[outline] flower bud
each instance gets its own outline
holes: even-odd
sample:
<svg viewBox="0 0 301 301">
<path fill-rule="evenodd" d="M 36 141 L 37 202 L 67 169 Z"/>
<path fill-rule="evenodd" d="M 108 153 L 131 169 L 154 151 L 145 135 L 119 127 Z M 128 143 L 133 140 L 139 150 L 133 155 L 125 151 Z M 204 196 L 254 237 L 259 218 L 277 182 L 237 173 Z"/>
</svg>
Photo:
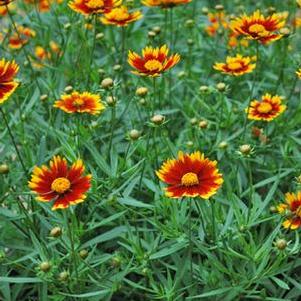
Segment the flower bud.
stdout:
<svg viewBox="0 0 301 301">
<path fill-rule="evenodd" d="M 158 26 L 156 26 L 152 28 L 153 29 L 151 30 L 157 34 L 159 34 L 161 32 L 161 28 Z"/>
<path fill-rule="evenodd" d="M 163 123 L 165 119 L 166 118 L 162 115 L 159 114 L 155 115 L 151 118 L 151 120 L 154 124 L 159 125 Z"/>
<path fill-rule="evenodd" d="M 197 118 L 191 118 L 190 121 L 191 125 L 196 125 L 198 121 Z"/>
<path fill-rule="evenodd" d="M 135 129 L 132 129 L 129 133 L 129 137 L 133 140 L 137 140 L 141 135 L 139 131 Z"/>
<path fill-rule="evenodd" d="M 51 269 L 51 265 L 50 262 L 44 261 L 46 262 L 42 262 L 39 266 L 39 267 L 41 271 L 46 273 L 47 272 Z"/>
<path fill-rule="evenodd" d="M 148 93 L 148 88 L 146 87 L 138 87 L 136 91 L 136 95 L 140 97 L 145 97 Z"/>
<path fill-rule="evenodd" d="M 149 31 L 148 34 L 149 39 L 150 38 L 154 38 L 156 35 L 157 34 L 153 31 Z"/>
<path fill-rule="evenodd" d="M 244 155 L 249 155 L 251 153 L 252 149 L 252 147 L 248 144 L 243 144 L 245 145 L 241 145 L 239 148 L 240 153 Z"/>
<path fill-rule="evenodd" d="M 203 7 L 202 9 L 202 13 L 205 15 L 207 15 L 209 13 L 209 9 L 207 7 Z"/>
<path fill-rule="evenodd" d="M 113 71 L 117 72 L 121 70 L 122 68 L 123 67 L 119 64 L 117 64 L 113 66 Z"/>
<path fill-rule="evenodd" d="M 65 90 L 64 88 L 65 93 L 71 93 L 73 91 L 73 87 L 71 85 L 67 85 L 69 86 L 65 87 Z"/>
<path fill-rule="evenodd" d="M 109 88 L 113 87 L 114 84 L 113 79 L 109 78 L 104 78 L 106 79 L 103 79 L 101 83 L 101 87 L 105 89 L 109 89 Z"/>
<path fill-rule="evenodd" d="M 204 85 L 202 86 L 200 86 L 199 91 L 202 93 L 204 93 L 208 92 L 209 88 L 208 86 Z"/>
<path fill-rule="evenodd" d="M 62 233 L 62 229 L 61 228 L 57 226 L 57 227 L 52 228 L 50 232 L 50 236 L 53 237 L 58 238 L 56 237 L 60 237 Z"/>
<path fill-rule="evenodd" d="M 284 239 L 277 239 L 276 243 L 275 241 L 275 246 L 278 248 L 276 249 L 283 250 L 287 247 L 287 241 Z"/>
<path fill-rule="evenodd" d="M 195 23 L 196 22 L 192 19 L 188 19 L 187 21 L 186 19 L 185 25 L 186 27 L 190 27 L 190 28 L 194 27 Z"/>
<path fill-rule="evenodd" d="M 224 92 L 226 89 L 226 84 L 222 82 L 221 82 L 216 85 L 216 89 L 221 92 Z"/>
<path fill-rule="evenodd" d="M 202 129 L 206 129 L 208 126 L 208 122 L 204 120 L 203 120 L 199 122 L 199 127 Z"/>
<path fill-rule="evenodd" d="M 228 147 L 228 143 L 225 141 L 223 141 L 219 143 L 218 147 L 221 149 L 226 149 Z"/>
<path fill-rule="evenodd" d="M 70 276 L 68 271 L 64 271 L 60 273 L 58 277 L 59 281 L 62 281 L 63 282 L 68 280 L 69 279 L 69 275 Z"/>
<path fill-rule="evenodd" d="M 84 259 L 88 256 L 89 252 L 85 249 L 84 249 L 79 252 L 79 256 L 83 259 Z"/>
<path fill-rule="evenodd" d="M 215 6 L 215 9 L 219 11 L 220 11 L 224 10 L 224 6 L 220 4 L 219 4 Z"/>
<path fill-rule="evenodd" d="M 104 34 L 102 33 L 97 33 L 96 35 L 96 39 L 100 40 L 104 38 Z"/>
<path fill-rule="evenodd" d="M 44 101 L 47 100 L 48 96 L 47 94 L 44 94 L 40 96 L 40 101 Z"/>
<path fill-rule="evenodd" d="M 115 97 L 109 96 L 107 96 L 106 101 L 107 104 L 112 107 L 116 105 L 116 101 L 117 102 Z"/>
<path fill-rule="evenodd" d="M 1 164 L 0 167 L 0 174 L 8 174 L 9 172 L 9 166 L 6 164 Z"/>
<path fill-rule="evenodd" d="M 177 76 L 179 77 L 177 78 L 181 78 L 179 79 L 186 77 L 186 72 L 182 70 L 183 71 L 178 72 Z"/>
</svg>

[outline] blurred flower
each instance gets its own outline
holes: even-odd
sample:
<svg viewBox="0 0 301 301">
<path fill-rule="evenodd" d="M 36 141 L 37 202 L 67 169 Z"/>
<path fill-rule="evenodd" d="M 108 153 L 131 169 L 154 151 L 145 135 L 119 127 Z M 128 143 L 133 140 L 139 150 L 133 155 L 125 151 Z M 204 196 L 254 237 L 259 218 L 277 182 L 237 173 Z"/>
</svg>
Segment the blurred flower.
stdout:
<svg viewBox="0 0 301 301">
<path fill-rule="evenodd" d="M 170 8 L 178 5 L 185 4 L 186 4 L 192 1 L 193 0 L 141 0 L 142 4 L 153 7 L 158 6 L 162 8 Z"/>
<path fill-rule="evenodd" d="M 91 185 L 91 180 L 92 176 L 90 175 L 83 176 L 85 168 L 83 164 L 82 160 L 77 160 L 69 169 L 66 159 L 59 156 L 54 156 L 50 162 L 50 168 L 45 165 L 41 167 L 35 166 L 30 180 L 28 184 L 29 188 L 35 193 L 37 194 L 36 201 L 49 202 L 54 199 L 52 210 L 68 208 L 70 205 L 74 205 L 83 202 L 86 197 L 85 193 L 88 191 Z"/>
<path fill-rule="evenodd" d="M 223 179 L 216 166 L 218 162 L 212 161 L 204 157 L 205 156 L 198 151 L 191 154 L 185 154 L 179 151 L 177 159 L 169 159 L 163 164 L 160 170 L 156 172 L 161 181 L 165 182 L 168 186 L 166 189 L 166 196 L 174 198 L 187 197 L 199 197 L 206 199 L 214 195 L 223 183 Z"/>
<path fill-rule="evenodd" d="M 277 117 L 286 110 L 286 105 L 283 105 L 282 102 L 281 97 L 277 95 L 273 96 L 269 95 L 271 94 L 266 93 L 262 98 L 261 101 L 255 100 L 250 103 L 250 107 L 245 109 L 246 113 L 248 113 L 248 118 L 252 120 L 256 120 L 271 121 Z"/>
<path fill-rule="evenodd" d="M 208 13 L 208 20 L 210 24 L 205 28 L 205 32 L 206 31 L 208 35 L 213 36 L 217 34 L 218 29 L 222 28 L 227 29 L 228 27 L 228 21 L 227 21 L 225 13 L 223 11 L 219 12 L 221 11 L 214 13 Z"/>
<path fill-rule="evenodd" d="M 296 72 L 297 76 L 301 79 L 301 68 L 299 68 Z"/>
<path fill-rule="evenodd" d="M 29 40 L 30 38 L 35 37 L 36 34 L 35 31 L 29 28 L 22 26 L 17 26 L 17 31 L 19 32 L 14 32 L 10 38 L 9 39 L 9 47 L 13 49 L 19 49 L 25 45 Z"/>
<path fill-rule="evenodd" d="M 57 3 L 59 4 L 63 2 L 63 0 L 23 0 L 27 3 L 37 6 L 39 12 L 45 13 L 43 12 L 48 12 L 50 9 L 52 4 L 56 2 Z"/>
<path fill-rule="evenodd" d="M 244 36 L 248 39 L 256 40 L 263 44 L 267 44 L 274 41 L 278 40 L 283 36 L 277 32 L 281 29 L 281 28 L 285 26 L 286 18 L 285 14 L 273 14 L 267 17 L 263 16 L 259 10 L 258 10 L 249 16 L 245 14 L 235 19 L 231 22 L 230 27 L 233 31 L 239 34 Z"/>
<path fill-rule="evenodd" d="M 286 193 L 285 198 L 286 203 L 281 203 L 281 204 L 277 206 L 277 209 L 280 214 L 284 214 L 288 217 L 287 218 L 282 224 L 284 228 L 293 230 L 298 229 L 301 225 L 301 191 L 300 191 L 296 193 Z"/>
<path fill-rule="evenodd" d="M 19 66 L 13 61 L 6 61 L 5 59 L 1 59 L 3 60 L 0 60 L 0 105 L 6 101 L 19 85 L 20 84 L 13 80 L 19 70 Z"/>
<path fill-rule="evenodd" d="M 98 14 L 109 13 L 112 9 L 121 5 L 122 4 L 122 0 L 74 0 L 68 3 L 69 7 L 76 12 L 86 15 L 94 14 Z"/>
<path fill-rule="evenodd" d="M 95 94 L 92 94 L 88 92 L 84 92 L 81 94 L 75 91 L 70 94 L 65 94 L 61 96 L 61 98 L 54 103 L 54 107 L 62 110 L 67 113 L 87 113 L 92 115 L 96 115 L 98 114 L 105 109 L 105 107 L 101 101 L 100 96 Z"/>
<path fill-rule="evenodd" d="M 15 3 L 11 2 L 10 3 L 5 5 L 5 4 L 1 6 L 1 2 L 4 2 L 0 0 L 0 16 L 5 16 L 8 12 L 8 10 L 11 11 L 15 9 L 16 7 Z"/>
<path fill-rule="evenodd" d="M 152 48 L 151 46 L 147 47 L 142 50 L 142 57 L 135 52 L 129 51 L 128 62 L 132 67 L 137 70 L 131 72 L 135 74 L 153 77 L 159 76 L 162 73 L 171 68 L 175 65 L 180 61 L 180 54 L 175 54 L 168 57 L 169 50 L 166 45 L 159 48 Z"/>
<path fill-rule="evenodd" d="M 113 10 L 108 13 L 104 14 L 102 18 L 100 19 L 103 24 L 110 25 L 123 26 L 127 26 L 129 23 L 134 22 L 142 18 L 143 16 L 141 12 L 140 11 L 130 12 L 129 12 L 127 7 L 123 6 L 115 8 Z"/>
<path fill-rule="evenodd" d="M 242 55 L 238 54 L 234 57 L 229 57 L 229 55 L 226 59 L 226 63 L 216 63 L 213 67 L 214 69 L 230 75 L 239 76 L 244 75 L 242 74 L 250 73 L 255 69 L 256 65 L 251 63 L 252 59 L 249 57 L 243 57 Z"/>
</svg>

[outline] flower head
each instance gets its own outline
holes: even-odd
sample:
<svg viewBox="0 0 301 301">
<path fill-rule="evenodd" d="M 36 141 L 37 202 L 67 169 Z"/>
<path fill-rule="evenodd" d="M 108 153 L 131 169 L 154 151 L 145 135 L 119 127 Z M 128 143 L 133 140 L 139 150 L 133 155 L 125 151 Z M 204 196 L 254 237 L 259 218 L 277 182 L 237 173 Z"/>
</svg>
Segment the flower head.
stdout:
<svg viewBox="0 0 301 301">
<path fill-rule="evenodd" d="M 68 208 L 70 205 L 74 205 L 83 202 L 86 198 L 85 194 L 89 189 L 91 185 L 91 175 L 84 176 L 83 174 L 85 170 L 82 160 L 78 160 L 69 167 L 66 159 L 59 156 L 54 156 L 50 162 L 49 167 L 45 165 L 39 167 L 35 166 L 31 178 L 28 184 L 29 188 L 35 193 L 37 194 L 36 201 L 49 202 L 54 200 L 52 210 Z"/>
<path fill-rule="evenodd" d="M 123 0 L 74 0 L 68 3 L 69 7 L 73 10 L 84 15 L 97 14 L 109 13 L 112 9 L 121 5 L 122 1 Z"/>
<path fill-rule="evenodd" d="M 19 85 L 14 79 L 19 69 L 19 66 L 13 61 L 6 61 L 5 59 L 1 59 L 3 60 L 0 60 L 0 104 L 4 103 L 15 90 L 18 86 Z"/>
<path fill-rule="evenodd" d="M 282 203 L 279 205 L 277 207 L 278 212 L 282 214 L 286 214 L 287 218 L 286 219 L 282 224 L 284 228 L 293 230 L 298 229 L 301 225 L 301 191 L 300 191 L 296 193 L 286 193 L 285 198 L 286 203 Z"/>
<path fill-rule="evenodd" d="M 129 51 L 128 59 L 128 63 L 136 70 L 132 71 L 135 74 L 153 77 L 159 76 L 162 73 L 176 65 L 180 60 L 180 54 L 175 54 L 168 57 L 169 50 L 166 45 L 158 48 L 147 47 L 143 49 L 142 53 L 142 57 L 135 52 Z"/>
<path fill-rule="evenodd" d="M 177 159 L 170 159 L 166 161 L 156 173 L 160 180 L 169 185 L 165 190 L 168 197 L 176 198 L 185 197 L 200 197 L 204 199 L 207 199 L 216 193 L 223 182 L 223 179 L 216 166 L 218 162 L 214 161 L 211 161 L 198 151 L 191 154 L 186 154 L 179 152 Z"/>
<path fill-rule="evenodd" d="M 248 118 L 252 120 L 256 120 L 271 121 L 277 117 L 286 110 L 286 105 L 284 105 L 283 106 L 281 97 L 277 95 L 273 96 L 272 96 L 268 93 L 263 96 L 262 97 L 261 101 L 255 100 L 252 101 L 249 108 L 246 108 L 246 112 L 248 113 Z"/>
<path fill-rule="evenodd" d="M 277 32 L 285 26 L 286 18 L 285 14 L 273 14 L 267 17 L 262 15 L 258 9 L 252 15 L 248 16 L 245 14 L 235 19 L 231 23 L 230 28 L 235 32 L 246 37 L 248 39 L 256 40 L 263 44 L 267 44 L 274 41 L 278 40 L 283 36 Z"/>
<path fill-rule="evenodd" d="M 101 111 L 105 109 L 105 107 L 101 101 L 100 96 L 96 94 L 92 94 L 88 92 L 84 92 L 80 94 L 80 93 L 75 91 L 70 94 L 66 94 L 61 96 L 61 98 L 54 103 L 54 107 L 62 110 L 67 113 L 87 113 L 92 115 L 96 115 L 100 113 Z"/>
<path fill-rule="evenodd" d="M 249 57 L 243 57 L 242 55 L 238 54 L 234 57 L 229 57 L 229 55 L 226 59 L 226 63 L 216 63 L 213 67 L 214 69 L 222 72 L 223 73 L 236 76 L 240 76 L 247 73 L 250 73 L 255 69 L 256 65 L 251 63 L 252 59 Z"/>
<path fill-rule="evenodd" d="M 126 26 L 130 23 L 134 22 L 142 18 L 143 14 L 139 11 L 131 12 L 129 12 L 127 7 L 123 6 L 122 6 L 115 8 L 111 11 L 108 13 L 104 14 L 104 16 L 100 19 L 103 24 L 110 25 L 122 26 Z"/>
<path fill-rule="evenodd" d="M 186 4 L 192 1 L 193 0 L 142 0 L 142 4 L 147 6 L 154 7 L 169 8 L 179 5 L 184 4 Z"/>
<path fill-rule="evenodd" d="M 18 34 L 16 31 L 9 39 L 9 47 L 13 49 L 19 49 L 23 47 L 29 40 L 30 38 L 35 37 L 36 33 L 32 29 L 22 26 L 18 26 L 17 28 Z"/>
<path fill-rule="evenodd" d="M 206 25 L 205 31 L 206 31 L 208 35 L 212 36 L 216 35 L 217 31 L 221 28 L 223 29 L 227 29 L 228 27 L 228 21 L 227 21 L 225 13 L 222 11 L 217 11 L 219 12 L 212 13 L 208 13 L 208 20 L 210 24 L 207 27 Z"/>
</svg>

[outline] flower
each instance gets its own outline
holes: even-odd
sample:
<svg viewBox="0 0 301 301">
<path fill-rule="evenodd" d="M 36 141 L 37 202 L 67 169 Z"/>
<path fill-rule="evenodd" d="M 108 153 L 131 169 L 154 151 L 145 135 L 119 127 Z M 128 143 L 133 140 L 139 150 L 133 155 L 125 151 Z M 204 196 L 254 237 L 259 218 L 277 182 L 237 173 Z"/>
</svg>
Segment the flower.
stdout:
<svg viewBox="0 0 301 301">
<path fill-rule="evenodd" d="M 6 61 L 5 59 L 1 59 L 3 60 L 0 60 L 0 104 L 4 103 L 16 89 L 18 86 L 20 84 L 13 80 L 19 70 L 19 66 L 13 61 Z"/>
<path fill-rule="evenodd" d="M 263 44 L 267 44 L 274 41 L 278 40 L 283 36 L 277 32 L 285 26 L 286 18 L 285 14 L 273 14 L 267 17 L 265 17 L 261 14 L 259 10 L 256 10 L 250 17 L 245 14 L 233 20 L 230 25 L 231 30 L 239 34 L 244 36 L 248 39 L 256 40 Z"/>
<path fill-rule="evenodd" d="M 95 14 L 99 14 L 108 13 L 114 8 L 121 5 L 122 1 L 123 0 L 74 0 L 68 4 L 70 8 L 76 12 L 80 13 L 84 15 Z"/>
<path fill-rule="evenodd" d="M 296 72 L 297 76 L 301 79 L 301 68 L 299 68 Z"/>
<path fill-rule="evenodd" d="M 191 154 L 185 154 L 179 151 L 177 159 L 170 159 L 166 161 L 156 173 L 160 180 L 169 185 L 165 188 L 166 196 L 173 198 L 185 197 L 200 197 L 204 199 L 207 199 L 216 193 L 223 182 L 223 179 L 216 166 L 218 162 L 214 161 L 211 161 L 198 151 Z"/>
<path fill-rule="evenodd" d="M 115 8 L 108 13 L 104 14 L 104 16 L 100 19 L 103 24 L 109 25 L 123 26 L 127 26 L 129 23 L 134 22 L 142 18 L 143 16 L 141 12 L 139 11 L 132 12 L 132 13 L 128 11 L 128 7 L 123 6 Z"/>
<path fill-rule="evenodd" d="M 262 95 L 262 101 L 254 100 L 250 103 L 250 107 L 245 110 L 248 115 L 248 118 L 252 120 L 256 120 L 271 121 L 277 117 L 286 110 L 286 105 L 284 105 L 283 106 L 281 97 L 277 95 L 273 96 L 269 95 L 271 94 L 266 93 L 263 97 Z"/>
<path fill-rule="evenodd" d="M 18 26 L 17 29 L 18 32 L 15 32 L 9 39 L 9 47 L 13 49 L 19 49 L 23 47 L 29 40 L 30 38 L 35 37 L 36 34 L 35 31 L 29 28 L 22 26 Z"/>
<path fill-rule="evenodd" d="M 157 7 L 166 8 L 170 8 L 178 5 L 185 4 L 186 4 L 192 1 L 193 0 L 142 0 L 142 4 L 147 6 L 154 7 L 159 6 Z"/>
<path fill-rule="evenodd" d="M 289 192 L 285 194 L 285 199 L 286 203 L 281 203 L 281 204 L 277 206 L 277 209 L 280 214 L 286 214 L 287 218 L 282 224 L 284 228 L 293 230 L 298 229 L 301 225 L 301 191 L 300 191 L 296 193 L 289 193 Z"/>
<path fill-rule="evenodd" d="M 222 72 L 223 73 L 236 76 L 240 76 L 247 73 L 251 73 L 255 68 L 257 64 L 251 64 L 252 59 L 249 57 L 243 57 L 242 55 L 238 54 L 234 57 L 229 57 L 229 55 L 226 59 L 226 63 L 216 63 L 213 67 L 214 69 Z"/>
<path fill-rule="evenodd" d="M 75 91 L 70 94 L 66 94 L 61 96 L 61 98 L 54 103 L 54 107 L 62 110 L 67 113 L 87 113 L 92 115 L 96 115 L 100 113 L 101 111 L 105 109 L 105 107 L 101 101 L 100 96 L 95 94 L 92 94 L 88 92 L 84 92 L 81 94 Z"/>
<path fill-rule="evenodd" d="M 74 205 L 83 202 L 86 198 L 85 194 L 89 189 L 91 185 L 91 180 L 92 176 L 90 175 L 83 176 L 85 169 L 82 160 L 78 160 L 69 167 L 66 159 L 59 156 L 54 156 L 50 162 L 49 167 L 45 165 L 40 167 L 36 166 L 34 167 L 31 179 L 28 183 L 29 188 L 37 195 L 36 200 L 43 202 L 49 202 L 54 200 L 52 210 L 68 208 L 70 205 Z"/>
<path fill-rule="evenodd" d="M 219 28 L 227 29 L 228 27 L 228 21 L 227 21 L 225 13 L 222 11 L 220 12 L 212 13 L 208 13 L 208 20 L 210 24 L 207 26 L 206 26 L 205 30 L 209 36 L 215 36 Z"/>
<path fill-rule="evenodd" d="M 34 5 L 38 7 L 39 12 L 45 13 L 43 12 L 48 12 L 50 9 L 52 4 L 55 3 L 61 4 L 64 1 L 62 0 L 25 0 L 25 2 Z"/>
<path fill-rule="evenodd" d="M 138 75 L 154 77 L 158 76 L 162 73 L 176 65 L 180 60 L 180 54 L 175 54 L 168 57 L 169 50 L 166 45 L 159 48 L 145 47 L 142 51 L 142 57 L 134 52 L 130 51 L 128 57 L 128 62 L 132 67 L 137 69 L 131 72 Z"/>
</svg>

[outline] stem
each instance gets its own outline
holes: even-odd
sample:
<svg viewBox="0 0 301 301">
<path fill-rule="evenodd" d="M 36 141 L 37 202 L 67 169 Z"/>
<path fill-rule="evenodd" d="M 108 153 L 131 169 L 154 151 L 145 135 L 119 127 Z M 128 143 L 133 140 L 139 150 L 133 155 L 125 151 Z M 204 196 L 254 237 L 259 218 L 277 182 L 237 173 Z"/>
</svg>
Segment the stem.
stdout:
<svg viewBox="0 0 301 301">
<path fill-rule="evenodd" d="M 116 114 L 116 110 L 115 105 L 114 105 L 111 110 L 111 121 L 110 136 L 108 152 L 108 157 L 110 157 L 111 147 L 112 149 L 112 143 L 114 132 L 114 127 Z"/>
<path fill-rule="evenodd" d="M 94 53 L 95 52 L 96 40 L 96 15 L 94 15 L 94 19 L 93 22 L 94 26 L 93 41 L 90 57 L 89 65 L 88 67 L 89 69 L 87 82 L 87 86 L 88 88 L 90 83 L 91 77 L 92 65 Z"/>
<path fill-rule="evenodd" d="M 1 107 L 0 106 L 0 110 L 5 124 L 8 131 L 10 137 L 14 146 L 14 148 L 17 154 L 17 156 L 21 164 L 22 168 L 26 175 L 28 175 L 28 172 L 26 168 L 21 155 L 19 151 L 13 134 L 10 128 L 9 123 L 6 117 L 5 113 Z"/>
<path fill-rule="evenodd" d="M 192 259 L 193 254 L 193 250 L 192 233 L 192 204 L 193 200 L 191 197 L 189 200 L 189 226 L 188 224 L 189 230 L 189 250 L 190 268 L 190 273 L 191 281 L 193 281 L 193 257 Z"/>
</svg>

